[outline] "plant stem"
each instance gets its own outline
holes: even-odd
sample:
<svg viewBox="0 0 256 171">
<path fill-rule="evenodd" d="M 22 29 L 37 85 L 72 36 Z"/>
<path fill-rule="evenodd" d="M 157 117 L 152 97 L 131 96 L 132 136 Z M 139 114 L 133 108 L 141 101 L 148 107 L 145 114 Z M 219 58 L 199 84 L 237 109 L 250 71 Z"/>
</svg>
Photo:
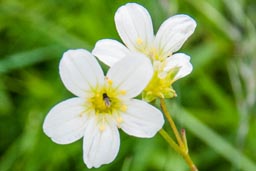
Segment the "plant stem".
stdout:
<svg viewBox="0 0 256 171">
<path fill-rule="evenodd" d="M 161 135 L 166 141 L 174 150 L 180 154 L 181 154 L 181 152 L 180 148 L 172 138 L 173 137 L 170 137 L 168 133 L 162 128 L 159 132 Z"/>
<path fill-rule="evenodd" d="M 197 167 L 196 166 L 193 162 L 188 152 L 187 141 L 185 136 L 185 130 L 183 130 L 183 139 L 178 131 L 176 126 L 172 118 L 167 109 L 164 99 L 160 99 L 160 102 L 161 108 L 171 127 L 173 131 L 178 142 L 178 145 L 163 128 L 159 132 L 161 135 L 172 148 L 182 156 L 190 168 L 191 171 L 198 171 Z"/>
<path fill-rule="evenodd" d="M 191 159 L 188 153 L 182 148 L 178 146 L 175 142 L 164 129 L 161 129 L 159 132 L 160 134 L 173 149 L 181 155 L 189 166 L 191 171 L 198 171 L 197 167 L 196 166 Z"/>
<path fill-rule="evenodd" d="M 184 147 L 184 143 L 183 143 L 180 135 L 174 122 L 172 118 L 167 109 L 167 107 L 165 103 L 164 99 L 161 98 L 160 101 L 161 108 L 170 125 L 173 131 L 178 142 L 179 146 L 183 148 Z"/>
</svg>

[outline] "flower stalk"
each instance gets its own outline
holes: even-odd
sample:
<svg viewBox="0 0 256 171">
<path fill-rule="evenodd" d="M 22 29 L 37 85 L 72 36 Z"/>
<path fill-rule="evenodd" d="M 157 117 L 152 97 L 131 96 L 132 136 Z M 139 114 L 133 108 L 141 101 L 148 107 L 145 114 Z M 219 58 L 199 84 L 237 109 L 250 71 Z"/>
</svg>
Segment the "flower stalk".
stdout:
<svg viewBox="0 0 256 171">
<path fill-rule="evenodd" d="M 176 126 L 172 118 L 167 109 L 167 107 L 165 103 L 164 99 L 161 98 L 160 100 L 160 104 L 161 108 L 171 127 L 177 140 L 180 147 L 183 148 L 184 148 L 184 144 L 179 133 L 179 131 L 178 131 Z"/>
<path fill-rule="evenodd" d="M 174 141 L 172 137 L 163 129 L 162 128 L 159 132 L 160 134 L 171 147 L 182 156 L 190 168 L 191 171 L 198 171 L 197 167 L 196 166 L 190 157 L 187 143 L 186 133 L 184 127 L 181 131 L 181 134 L 179 133 L 175 124 L 172 118 L 167 109 L 164 99 L 160 99 L 160 104 L 161 108 L 171 127 L 174 133 L 177 140 L 178 144 Z"/>
</svg>

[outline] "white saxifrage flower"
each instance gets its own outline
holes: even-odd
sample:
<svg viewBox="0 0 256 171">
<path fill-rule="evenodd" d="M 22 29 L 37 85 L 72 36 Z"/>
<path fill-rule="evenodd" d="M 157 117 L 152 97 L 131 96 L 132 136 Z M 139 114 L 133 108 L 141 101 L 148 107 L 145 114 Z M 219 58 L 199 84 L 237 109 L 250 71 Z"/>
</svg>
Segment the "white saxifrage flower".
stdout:
<svg viewBox="0 0 256 171">
<path fill-rule="evenodd" d="M 191 73 L 193 67 L 190 62 L 190 57 L 183 53 L 176 53 L 188 38 L 194 31 L 196 26 L 196 23 L 190 16 L 182 14 L 176 15 L 169 18 L 161 25 L 156 35 L 154 35 L 152 21 L 148 11 L 142 6 L 135 3 L 128 3 L 118 9 L 115 15 L 115 22 L 118 33 L 126 46 L 125 46 L 117 41 L 110 39 L 105 39 L 98 41 L 92 53 L 96 56 L 103 62 L 108 65 L 111 66 L 125 56 L 131 51 L 134 51 L 142 53 L 149 57 L 154 66 L 154 79 L 158 79 L 157 82 L 165 81 L 164 86 L 159 87 L 159 91 L 154 89 L 149 89 L 149 87 L 145 90 L 149 95 L 152 94 L 157 97 L 164 97 L 175 96 L 175 92 L 170 87 L 173 82 Z M 150 85 L 150 87 L 155 87 L 155 85 Z M 115 49 L 115 51 L 111 50 L 108 49 Z M 168 94 L 171 90 L 173 92 Z M 152 81 L 156 83 L 156 80 Z M 148 101 L 151 101 L 149 97 Z"/>
<path fill-rule="evenodd" d="M 152 65 L 147 57 L 137 54 L 130 54 L 136 56 L 133 60 L 129 57 L 124 58 L 111 67 L 105 76 L 96 59 L 86 50 L 79 49 L 66 51 L 61 60 L 59 69 L 61 78 L 66 88 L 78 97 L 71 98 L 59 103 L 50 110 L 45 119 L 43 126 L 44 132 L 55 142 L 59 144 L 69 144 L 83 137 L 83 159 L 88 168 L 95 167 L 99 167 L 103 164 L 109 163 L 113 161 L 118 153 L 120 142 L 118 128 L 120 128 L 129 135 L 146 138 L 153 137 L 163 125 L 164 121 L 162 114 L 158 109 L 141 100 L 133 99 L 143 90 L 150 80 L 153 72 Z"/>
</svg>

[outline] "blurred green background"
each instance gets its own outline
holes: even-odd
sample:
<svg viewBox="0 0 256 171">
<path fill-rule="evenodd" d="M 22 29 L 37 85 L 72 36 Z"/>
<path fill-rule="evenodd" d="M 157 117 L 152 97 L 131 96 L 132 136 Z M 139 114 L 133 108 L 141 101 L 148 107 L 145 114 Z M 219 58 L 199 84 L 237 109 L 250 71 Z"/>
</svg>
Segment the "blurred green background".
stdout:
<svg viewBox="0 0 256 171">
<path fill-rule="evenodd" d="M 77 171 L 88 170 L 82 161 L 82 140 L 68 145 L 59 145 L 52 142 L 42 131 L 42 125 L 44 118 L 53 105 L 72 96 L 63 86 L 58 73 L 59 60 L 66 50 L 74 48 L 83 48 L 91 50 L 97 40 L 105 38 L 112 38 L 120 40 L 115 28 L 114 15 L 118 7 L 130 1 L 124 0 L 44 0 L 40 1 L 28 0 L 0 0 L 0 7 L 0 167 L 0 171 Z M 135 0 L 150 11 L 156 32 L 160 24 L 170 16 L 180 13 L 188 14 L 196 20 L 198 25 L 196 31 L 184 45 L 180 51 L 190 55 L 194 69 L 191 75 L 176 82 L 174 86 L 177 91 L 178 97 L 168 101 L 169 109 L 179 129 L 186 128 L 191 157 L 201 171 L 256 171 L 256 165 L 256 46 L 256 0 L 153 0 Z M 159 134 L 150 139 L 141 139 L 128 136 L 121 131 L 121 146 L 118 156 L 112 163 L 93 170 L 105 171 L 109 170 L 132 171 L 184 171 L 189 169 L 182 157 L 176 154 L 166 143 Z M 170 128 L 166 125 L 166 129 L 170 132 Z"/>
</svg>

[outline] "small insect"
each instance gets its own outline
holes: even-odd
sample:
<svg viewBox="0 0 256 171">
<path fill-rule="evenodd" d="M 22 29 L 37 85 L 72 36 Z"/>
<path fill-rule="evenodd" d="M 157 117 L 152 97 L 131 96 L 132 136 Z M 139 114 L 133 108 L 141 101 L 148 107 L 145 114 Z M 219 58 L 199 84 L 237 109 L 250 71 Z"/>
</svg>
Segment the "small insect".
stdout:
<svg viewBox="0 0 256 171">
<path fill-rule="evenodd" d="M 105 93 L 103 93 L 103 99 L 105 103 L 106 107 L 110 107 L 111 103 L 111 101 L 107 94 Z"/>
</svg>

